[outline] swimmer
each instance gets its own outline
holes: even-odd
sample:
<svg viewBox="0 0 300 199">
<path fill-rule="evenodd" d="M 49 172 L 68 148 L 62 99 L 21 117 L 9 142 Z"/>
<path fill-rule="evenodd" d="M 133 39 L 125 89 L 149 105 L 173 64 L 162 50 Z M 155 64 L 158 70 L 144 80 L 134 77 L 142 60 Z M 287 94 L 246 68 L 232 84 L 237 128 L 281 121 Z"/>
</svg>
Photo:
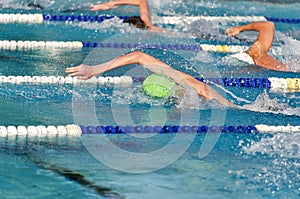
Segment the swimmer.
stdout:
<svg viewBox="0 0 300 199">
<path fill-rule="evenodd" d="M 90 8 L 91 11 L 103 10 L 107 10 L 115 8 L 121 5 L 127 5 L 138 6 L 140 11 L 140 17 L 136 16 L 129 17 L 129 18 L 124 20 L 123 23 L 128 23 L 135 26 L 135 27 L 143 29 L 146 29 L 153 32 L 163 32 L 165 31 L 161 28 L 152 24 L 151 19 L 149 8 L 147 0 L 111 0 L 111 1 L 104 3 L 100 3 L 96 5 L 92 5 Z"/>
<path fill-rule="evenodd" d="M 145 53 L 138 51 L 120 56 L 108 62 L 93 66 L 88 66 L 84 64 L 74 67 L 66 68 L 65 72 L 70 74 L 67 76 L 77 76 L 78 79 L 85 80 L 103 73 L 110 70 L 120 67 L 132 64 L 139 64 L 143 66 L 151 71 L 156 74 L 162 74 L 163 76 L 167 76 L 171 80 L 175 82 L 174 85 L 187 85 L 195 89 L 199 96 L 200 96 L 207 100 L 217 100 L 222 104 L 228 106 L 233 106 L 238 107 L 231 102 L 227 100 L 212 88 L 206 84 L 197 80 L 193 77 L 187 74 L 174 69 L 165 63 Z M 147 78 L 146 82 L 143 87 L 144 91 L 149 95 L 151 95 L 151 87 L 149 90 L 147 83 Z M 168 87 L 172 87 L 173 83 L 163 77 L 157 77 L 164 80 L 164 84 L 168 84 Z M 163 97 L 170 94 L 163 92 L 163 94 L 159 94 L 155 97 Z"/>
<path fill-rule="evenodd" d="M 259 33 L 257 38 L 255 42 L 250 47 L 242 56 L 246 59 L 249 54 L 249 57 L 251 61 L 248 61 L 250 64 L 252 60 L 254 65 L 255 64 L 264 68 L 279 71 L 289 71 L 289 70 L 286 65 L 279 61 L 275 59 L 271 56 L 267 54 L 272 45 L 274 37 L 275 27 L 273 22 L 254 22 L 249 24 L 241 26 L 237 26 L 230 28 L 226 30 L 226 34 L 229 36 L 235 36 L 244 31 L 256 31 Z"/>
</svg>

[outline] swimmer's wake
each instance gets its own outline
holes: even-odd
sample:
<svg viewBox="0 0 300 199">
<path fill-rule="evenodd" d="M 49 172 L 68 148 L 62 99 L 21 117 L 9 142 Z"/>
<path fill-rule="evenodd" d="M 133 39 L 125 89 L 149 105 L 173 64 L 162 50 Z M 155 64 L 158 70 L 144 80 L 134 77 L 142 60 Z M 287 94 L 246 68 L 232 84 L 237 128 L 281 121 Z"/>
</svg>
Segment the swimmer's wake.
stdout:
<svg viewBox="0 0 300 199">
<path fill-rule="evenodd" d="M 300 107 L 294 108 L 289 107 L 286 103 L 281 103 L 273 99 L 270 99 L 270 98 L 266 92 L 262 92 L 252 104 L 247 104 L 243 106 L 243 108 L 248 110 L 260 112 L 267 112 L 271 113 L 289 115 L 300 116 Z"/>
</svg>

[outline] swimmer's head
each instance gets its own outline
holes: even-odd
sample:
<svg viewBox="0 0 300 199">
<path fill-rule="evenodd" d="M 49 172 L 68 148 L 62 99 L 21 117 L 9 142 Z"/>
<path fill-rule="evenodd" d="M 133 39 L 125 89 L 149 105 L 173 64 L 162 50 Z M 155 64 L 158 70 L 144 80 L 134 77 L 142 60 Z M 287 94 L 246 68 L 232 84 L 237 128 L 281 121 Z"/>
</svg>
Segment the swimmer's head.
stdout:
<svg viewBox="0 0 300 199">
<path fill-rule="evenodd" d="M 129 17 L 122 22 L 125 23 L 130 23 L 128 24 L 133 25 L 137 28 L 144 29 L 146 29 L 146 25 L 142 19 L 140 17 L 136 16 L 133 16 Z"/>
<path fill-rule="evenodd" d="M 176 83 L 165 75 L 161 74 L 153 74 L 149 76 L 144 80 L 142 88 L 145 93 L 149 96 L 157 98 L 165 98 L 174 96 L 177 92 L 178 91 L 178 87 Z"/>
</svg>

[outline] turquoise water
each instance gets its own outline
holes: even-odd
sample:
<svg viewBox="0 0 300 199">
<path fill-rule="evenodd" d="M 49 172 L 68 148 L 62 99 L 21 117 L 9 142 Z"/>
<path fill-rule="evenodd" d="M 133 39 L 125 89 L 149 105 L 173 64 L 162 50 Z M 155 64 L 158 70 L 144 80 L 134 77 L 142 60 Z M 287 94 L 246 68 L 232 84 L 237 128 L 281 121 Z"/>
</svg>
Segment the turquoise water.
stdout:
<svg viewBox="0 0 300 199">
<path fill-rule="evenodd" d="M 97 155 L 106 155 L 125 167 L 138 163 L 134 157 L 121 158 L 110 150 L 103 136 L 75 138 L 39 138 L 28 140 L 15 140 L 0 138 L 0 195 L 5 198 L 163 198 L 299 198 L 300 192 L 299 172 L 299 133 L 281 133 L 276 134 L 226 134 L 196 135 L 185 152 L 175 161 L 158 170 L 154 169 L 163 161 L 158 161 L 152 164 L 133 167 L 140 171 L 155 170 L 151 172 L 136 174 L 116 170 L 97 159 Z M 161 101 L 150 99 L 140 91 L 141 84 L 135 84 L 131 87 L 119 89 L 110 87 L 83 87 L 68 85 L 19 85 L 1 84 L 0 89 L 1 125 L 46 125 L 63 125 L 72 124 L 95 125 L 95 117 L 99 125 L 254 125 L 258 124 L 275 125 L 300 125 L 299 120 L 300 115 L 299 92 L 284 93 L 261 89 L 225 87 L 225 91 L 218 87 L 212 86 L 228 99 L 239 105 L 251 104 L 244 109 L 226 108 L 215 102 L 204 102 L 198 99 L 186 104 L 178 104 L 173 101 Z M 195 44 L 199 43 L 247 45 L 254 40 L 256 35 L 251 33 L 242 34 L 241 38 L 251 38 L 247 41 L 228 38 L 223 33 L 226 28 L 239 23 L 222 21 L 214 22 L 197 21 L 188 25 L 183 22 L 176 26 L 162 25 L 171 31 L 183 33 L 169 36 L 156 34 L 145 33 L 114 21 L 108 21 L 103 24 L 51 22 L 37 25 L 23 24 L 0 24 L 0 40 L 30 40 L 134 42 L 142 36 L 145 42 L 175 43 L 180 42 Z M 64 69 L 84 62 L 94 64 L 109 60 L 128 51 L 115 49 L 93 49 L 73 50 L 40 49 L 19 51 L 0 50 L 0 75 L 65 76 Z M 153 16 L 229 15 L 254 16 L 259 15 L 286 18 L 298 18 L 300 4 L 270 3 L 247 1 L 187 1 L 173 1 L 149 2 Z M 265 70 L 254 66 L 248 66 L 242 62 L 230 63 L 222 61 L 226 54 L 199 52 L 177 52 L 146 49 L 145 51 L 176 68 L 194 76 L 211 77 L 299 77 L 299 73 L 285 73 Z M 29 1 L 11 1 L 0 2 L 1 13 L 96 14 L 87 10 L 92 1 L 36 1 L 43 9 L 28 7 Z M 167 159 L 176 153 L 187 141 L 183 136 L 180 141 L 171 142 L 175 135 L 157 135 L 153 137 L 140 139 L 124 135 L 110 135 L 109 139 L 123 150 L 139 153 L 151 152 L 168 145 L 174 149 L 161 154 L 161 159 Z M 276 24 L 277 31 L 274 45 L 280 46 L 283 53 L 276 58 L 297 61 L 300 36 L 300 24 Z M 115 70 L 104 75 L 116 75 L 129 74 L 142 76 L 148 74 L 141 67 L 135 65 Z M 125 15 L 138 15 L 138 9 L 126 6 L 115 10 L 98 12 L 98 14 Z M 205 146 L 213 146 L 208 154 L 199 159 L 199 152 Z M 77 181 L 65 176 L 71 172 L 76 176 Z M 195 38 L 201 34 L 210 36 L 203 38 Z M 199 107 L 190 107 L 191 104 L 199 103 Z M 80 184 L 80 177 L 84 176 L 85 181 Z M 93 104 L 94 109 L 87 109 Z M 95 148 L 99 153 L 92 153 Z M 186 133 L 186 138 L 192 137 Z"/>
</svg>

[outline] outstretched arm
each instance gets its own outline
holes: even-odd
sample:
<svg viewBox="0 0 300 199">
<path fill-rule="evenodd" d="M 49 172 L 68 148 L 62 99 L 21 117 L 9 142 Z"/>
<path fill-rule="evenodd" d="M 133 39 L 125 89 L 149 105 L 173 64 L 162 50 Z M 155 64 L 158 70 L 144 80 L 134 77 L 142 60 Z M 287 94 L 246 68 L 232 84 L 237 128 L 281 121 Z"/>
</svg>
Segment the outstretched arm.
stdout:
<svg viewBox="0 0 300 199">
<path fill-rule="evenodd" d="M 234 106 L 234 104 L 228 101 L 209 86 L 197 80 L 193 77 L 189 75 L 174 69 L 165 63 L 160 61 L 153 57 L 147 54 L 140 52 L 134 52 L 116 58 L 108 62 L 99 65 L 91 66 L 87 66 L 83 64 L 76 67 L 68 68 L 65 71 L 71 76 L 78 76 L 79 79 L 88 79 L 92 77 L 113 69 L 127 65 L 132 64 L 140 64 L 154 73 L 161 73 L 166 75 L 173 79 L 176 83 L 181 84 L 186 84 L 196 89 L 199 95 L 203 97 L 208 100 L 215 99 L 221 103 L 225 105 Z"/>
<path fill-rule="evenodd" d="M 90 8 L 91 11 L 103 10 L 107 10 L 115 8 L 121 5 L 128 5 L 139 6 L 139 0 L 111 0 L 111 1 L 103 3 L 100 3 L 96 5 L 92 5 Z"/>
<path fill-rule="evenodd" d="M 161 32 L 165 31 L 161 28 L 157 26 L 154 26 L 151 21 L 151 17 L 149 8 L 147 0 L 112 0 L 110 1 L 105 3 L 101 3 L 96 5 L 92 5 L 90 9 L 90 10 L 94 11 L 101 10 L 107 10 L 115 8 L 121 5 L 127 5 L 138 6 L 139 8 L 140 13 L 140 17 L 144 23 L 145 23 L 148 30 L 154 32 Z"/>
<path fill-rule="evenodd" d="M 229 36 L 233 36 L 237 35 L 241 32 L 246 31 L 256 31 L 259 33 L 256 42 L 248 49 L 246 53 L 250 55 L 253 59 L 255 63 L 256 64 L 265 68 L 275 70 L 283 71 L 287 71 L 287 67 L 281 62 L 275 59 L 269 55 L 267 53 L 271 47 L 273 42 L 275 29 L 274 24 L 273 22 L 254 22 L 249 24 L 241 26 L 236 26 L 226 30 L 226 32 Z"/>
</svg>

